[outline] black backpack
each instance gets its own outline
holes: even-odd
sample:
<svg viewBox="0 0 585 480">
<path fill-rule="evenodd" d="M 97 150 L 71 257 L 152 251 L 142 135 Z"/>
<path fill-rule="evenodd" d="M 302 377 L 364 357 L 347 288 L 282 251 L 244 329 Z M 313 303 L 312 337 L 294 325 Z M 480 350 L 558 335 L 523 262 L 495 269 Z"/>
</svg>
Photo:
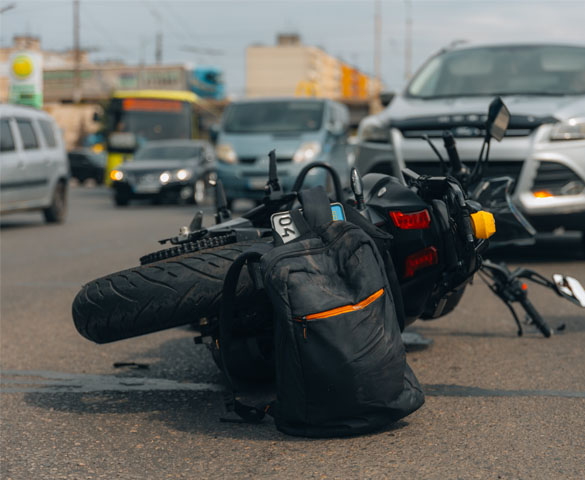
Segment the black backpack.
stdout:
<svg viewBox="0 0 585 480">
<path fill-rule="evenodd" d="M 233 398 L 234 411 L 249 421 L 260 421 L 266 411 L 274 417 L 277 428 L 287 434 L 314 437 L 325 437 L 355 435 L 378 429 L 413 412 L 424 403 L 424 396 L 417 380 L 407 364 L 394 301 L 383 259 L 373 239 L 358 226 L 346 221 L 333 221 L 329 201 L 322 187 L 303 191 L 298 195 L 304 210 L 294 209 L 291 214 L 300 237 L 286 244 L 278 240 L 273 248 L 265 244 L 258 249 L 245 252 L 234 262 L 225 279 L 220 324 L 220 350 L 228 383 L 232 384 L 224 349 L 228 349 L 234 312 L 236 286 L 243 264 L 257 264 L 263 286 L 274 310 L 274 348 L 277 400 L 265 408 L 246 407 Z"/>
</svg>

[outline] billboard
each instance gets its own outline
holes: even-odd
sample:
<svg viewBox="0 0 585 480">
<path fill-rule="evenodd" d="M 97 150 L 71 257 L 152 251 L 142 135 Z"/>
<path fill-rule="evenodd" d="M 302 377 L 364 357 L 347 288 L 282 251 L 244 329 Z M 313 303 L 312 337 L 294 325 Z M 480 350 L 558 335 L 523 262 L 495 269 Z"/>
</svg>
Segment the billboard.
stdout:
<svg viewBox="0 0 585 480">
<path fill-rule="evenodd" d="M 38 53 L 28 52 L 24 51 L 11 54 L 9 61 L 10 92 L 9 97 L 11 103 L 27 105 L 42 109 L 43 101 L 43 71 L 42 56 Z"/>
</svg>

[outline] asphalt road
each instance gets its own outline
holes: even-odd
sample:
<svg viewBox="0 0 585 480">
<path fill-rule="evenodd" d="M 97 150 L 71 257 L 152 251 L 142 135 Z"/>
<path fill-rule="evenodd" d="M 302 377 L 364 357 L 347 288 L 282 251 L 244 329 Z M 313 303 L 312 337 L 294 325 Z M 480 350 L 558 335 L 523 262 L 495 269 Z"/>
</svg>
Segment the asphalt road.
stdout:
<svg viewBox="0 0 585 480">
<path fill-rule="evenodd" d="M 66 479 L 262 478 L 569 479 L 585 479 L 585 312 L 537 286 L 530 289 L 533 302 L 554 327 L 565 327 L 549 340 L 530 330 L 520 339 L 508 311 L 481 282 L 474 283 L 455 312 L 439 321 L 415 324 L 417 331 L 435 341 L 430 348 L 409 353 L 408 359 L 427 393 L 426 404 L 417 412 L 383 432 L 350 439 L 312 440 L 289 437 L 278 432 L 270 420 L 256 426 L 219 423 L 221 378 L 204 347 L 193 345 L 191 330 L 180 328 L 106 345 L 95 345 L 78 335 L 71 319 L 71 303 L 81 284 L 102 275 L 135 265 L 139 256 L 157 249 L 156 240 L 177 232 L 180 225 L 189 224 L 192 207 L 136 205 L 116 210 L 104 188 L 75 188 L 71 192 L 69 217 L 65 225 L 44 226 L 38 213 L 4 216 L 1 221 L 1 449 L 1 479 Z M 585 260 L 576 237 L 545 240 L 529 250 L 505 250 L 499 254 L 510 263 L 530 266 L 549 276 L 556 271 L 571 274 L 585 283 Z M 148 368 L 114 368 L 114 362 L 136 362 Z"/>
</svg>

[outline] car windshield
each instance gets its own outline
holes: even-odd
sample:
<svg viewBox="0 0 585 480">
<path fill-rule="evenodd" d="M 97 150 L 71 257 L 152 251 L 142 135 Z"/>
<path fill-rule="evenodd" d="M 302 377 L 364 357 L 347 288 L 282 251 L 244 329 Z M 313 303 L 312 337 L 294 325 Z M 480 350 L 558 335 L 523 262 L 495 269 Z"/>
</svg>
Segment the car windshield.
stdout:
<svg viewBox="0 0 585 480">
<path fill-rule="evenodd" d="M 428 99 L 433 98 L 467 96 L 522 95 L 570 95 L 585 94 L 585 47 L 548 46 L 510 46 L 473 48 L 451 51 L 434 57 L 424 65 L 407 87 L 407 96 Z"/>
<path fill-rule="evenodd" d="M 169 100 L 160 100 L 127 98 L 125 99 L 115 99 L 109 112 L 109 128 L 114 132 L 130 132 L 135 134 L 139 143 L 151 140 L 180 139 L 189 139 L 191 135 L 191 118 L 189 103 Z"/>
<path fill-rule="evenodd" d="M 223 124 L 224 131 L 230 133 L 275 133 L 316 131 L 321 128 L 323 117 L 324 103 L 316 101 L 300 101 L 284 101 L 254 102 L 231 105 L 226 112 Z"/>
<path fill-rule="evenodd" d="M 201 152 L 201 147 L 195 146 L 145 146 L 136 153 L 135 158 L 137 160 L 166 160 L 164 159 L 180 160 L 192 158 L 199 156 Z"/>
</svg>

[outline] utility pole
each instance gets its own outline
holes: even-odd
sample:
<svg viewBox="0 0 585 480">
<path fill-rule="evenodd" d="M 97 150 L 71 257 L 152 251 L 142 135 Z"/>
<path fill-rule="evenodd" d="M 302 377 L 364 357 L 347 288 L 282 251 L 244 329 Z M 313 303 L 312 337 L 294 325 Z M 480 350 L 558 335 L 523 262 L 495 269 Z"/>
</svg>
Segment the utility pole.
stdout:
<svg viewBox="0 0 585 480">
<path fill-rule="evenodd" d="M 162 17 L 157 10 L 152 7 L 153 6 L 148 5 L 151 14 L 155 19 L 158 25 L 158 27 L 155 39 L 155 64 L 162 64 L 163 48 L 163 21 Z"/>
<path fill-rule="evenodd" d="M 163 39 L 163 35 L 162 30 L 159 30 L 156 35 L 155 57 L 155 61 L 157 65 L 162 63 L 162 57 Z"/>
<path fill-rule="evenodd" d="M 405 16 L 406 14 L 405 23 L 405 54 L 404 63 L 405 61 L 404 72 L 405 80 L 407 81 L 411 78 L 412 64 L 412 7 L 411 0 L 405 0 Z"/>
<path fill-rule="evenodd" d="M 81 90 L 80 67 L 80 55 L 79 32 L 80 23 L 79 18 L 79 0 L 73 0 L 73 17 L 74 49 L 74 78 L 73 101 L 76 104 L 80 103 L 82 94 Z"/>
</svg>

